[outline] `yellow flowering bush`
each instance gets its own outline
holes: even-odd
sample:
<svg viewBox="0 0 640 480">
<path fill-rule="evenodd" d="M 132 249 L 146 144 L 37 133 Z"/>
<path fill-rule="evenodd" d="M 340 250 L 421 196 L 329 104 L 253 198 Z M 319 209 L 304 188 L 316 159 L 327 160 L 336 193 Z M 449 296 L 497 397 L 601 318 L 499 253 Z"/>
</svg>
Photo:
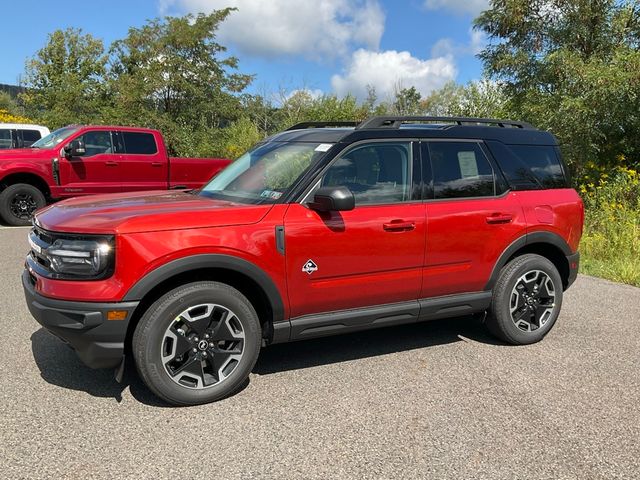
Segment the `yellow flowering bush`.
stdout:
<svg viewBox="0 0 640 480">
<path fill-rule="evenodd" d="M 581 244 L 583 272 L 638 286 L 640 286 L 640 174 L 636 169 L 625 166 L 618 166 L 608 172 L 600 172 L 599 178 L 585 179 L 578 187 L 585 204 L 585 228 Z"/>
<path fill-rule="evenodd" d="M 13 123 L 28 124 L 35 123 L 30 119 L 22 116 L 14 115 L 10 113 L 4 109 L 0 109 L 0 123 Z"/>
</svg>

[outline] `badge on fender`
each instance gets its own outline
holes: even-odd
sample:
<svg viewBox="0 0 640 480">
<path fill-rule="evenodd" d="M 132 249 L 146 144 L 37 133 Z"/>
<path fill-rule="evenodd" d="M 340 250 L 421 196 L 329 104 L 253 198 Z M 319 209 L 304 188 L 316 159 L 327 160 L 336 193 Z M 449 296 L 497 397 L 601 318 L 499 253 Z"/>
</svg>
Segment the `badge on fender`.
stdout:
<svg viewBox="0 0 640 480">
<path fill-rule="evenodd" d="M 318 266 L 313 262 L 314 261 L 310 259 L 302 266 L 302 271 L 310 275 L 314 272 L 318 270 Z"/>
</svg>

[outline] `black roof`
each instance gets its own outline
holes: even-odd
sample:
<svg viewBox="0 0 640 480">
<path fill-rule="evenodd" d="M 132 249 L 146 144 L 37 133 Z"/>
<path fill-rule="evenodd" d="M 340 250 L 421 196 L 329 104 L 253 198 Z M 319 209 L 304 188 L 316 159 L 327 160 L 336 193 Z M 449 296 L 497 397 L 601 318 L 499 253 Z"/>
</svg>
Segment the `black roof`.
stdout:
<svg viewBox="0 0 640 480">
<path fill-rule="evenodd" d="M 271 137 L 266 141 L 288 141 L 334 143 L 342 142 L 347 143 L 368 139 L 385 138 L 440 138 L 463 139 L 496 140 L 508 144 L 558 145 L 551 133 L 539 130 L 527 123 L 506 120 L 465 117 L 382 116 L 370 118 L 359 124 L 352 122 L 306 122 L 295 125 L 285 131 Z"/>
</svg>

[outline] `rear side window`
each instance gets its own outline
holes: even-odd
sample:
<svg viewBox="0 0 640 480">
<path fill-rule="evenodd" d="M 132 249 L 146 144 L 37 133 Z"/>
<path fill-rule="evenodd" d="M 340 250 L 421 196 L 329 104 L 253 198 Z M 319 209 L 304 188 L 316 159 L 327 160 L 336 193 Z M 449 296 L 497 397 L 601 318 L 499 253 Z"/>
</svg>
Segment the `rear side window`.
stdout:
<svg viewBox="0 0 640 480">
<path fill-rule="evenodd" d="M 41 134 L 40 131 L 36 130 L 22 130 L 23 146 L 28 147 L 41 138 Z"/>
<path fill-rule="evenodd" d="M 433 174 L 434 199 L 492 196 L 495 195 L 495 187 L 493 171 L 487 159 L 478 144 L 473 142 L 429 142 L 429 151 Z"/>
<path fill-rule="evenodd" d="M 127 154 L 153 154 L 157 153 L 157 148 L 154 136 L 148 133 L 132 132 L 121 132 Z"/>
<path fill-rule="evenodd" d="M 0 129 L 0 149 L 9 149 L 13 146 L 11 130 L 9 129 Z"/>
<path fill-rule="evenodd" d="M 489 141 L 487 144 L 500 166 L 512 188 L 519 190 L 553 188 L 567 188 L 567 181 L 559 158 L 553 146 L 535 145 L 508 145 L 495 141 Z"/>
</svg>

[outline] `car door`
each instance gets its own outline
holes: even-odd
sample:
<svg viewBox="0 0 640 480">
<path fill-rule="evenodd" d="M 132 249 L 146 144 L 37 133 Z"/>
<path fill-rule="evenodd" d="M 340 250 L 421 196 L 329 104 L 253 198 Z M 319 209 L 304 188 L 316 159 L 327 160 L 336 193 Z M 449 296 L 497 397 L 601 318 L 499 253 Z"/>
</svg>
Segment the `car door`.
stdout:
<svg viewBox="0 0 640 480">
<path fill-rule="evenodd" d="M 60 179 L 63 193 L 67 195 L 74 195 L 121 192 L 120 179 L 121 181 L 120 166 L 118 160 L 118 155 L 115 151 L 110 130 L 97 129 L 84 132 L 81 136 L 74 137 L 72 141 L 76 140 L 82 142 L 85 152 L 77 156 L 65 157 L 60 158 Z"/>
<path fill-rule="evenodd" d="M 130 191 L 167 189 L 169 172 L 168 158 L 159 149 L 155 136 L 150 132 L 143 132 L 121 131 L 119 133 L 124 149 L 120 159 L 122 178 L 122 191 Z"/>
<path fill-rule="evenodd" d="M 479 141 L 434 141 L 421 143 L 428 188 L 425 194 L 428 218 L 424 276 L 421 297 L 427 298 L 460 293 L 483 291 L 497 259 L 510 243 L 526 233 L 526 224 L 522 209 L 514 194 L 506 190 L 506 183 Z"/>
<path fill-rule="evenodd" d="M 417 305 L 417 297 L 420 290 L 425 238 L 425 207 L 413 178 L 420 179 L 419 155 L 412 141 L 379 141 L 361 143 L 350 148 L 333 161 L 315 186 L 346 186 L 354 193 L 356 207 L 350 211 L 321 213 L 311 209 L 305 202 L 290 205 L 284 219 L 288 291 L 292 318 L 317 313 L 399 303 L 412 309 Z M 307 197 L 310 202 L 313 197 L 313 190 Z"/>
</svg>

